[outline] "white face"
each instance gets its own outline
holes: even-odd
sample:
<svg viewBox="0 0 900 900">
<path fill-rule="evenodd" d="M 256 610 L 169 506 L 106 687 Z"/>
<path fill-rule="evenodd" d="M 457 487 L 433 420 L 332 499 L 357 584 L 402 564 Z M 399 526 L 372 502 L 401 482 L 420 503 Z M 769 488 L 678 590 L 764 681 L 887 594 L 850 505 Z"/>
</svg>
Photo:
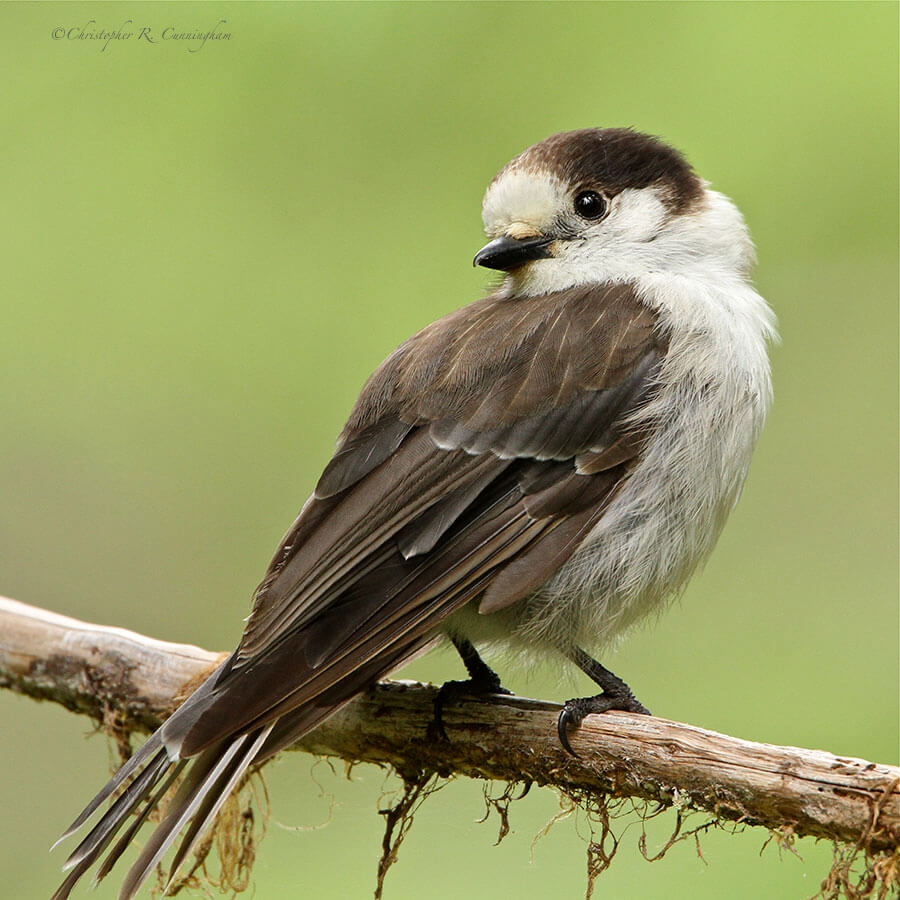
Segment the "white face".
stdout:
<svg viewBox="0 0 900 900">
<path fill-rule="evenodd" d="M 696 269 L 724 269 L 743 278 L 754 260 L 752 246 L 740 214 L 727 198 L 707 188 L 700 203 L 688 213 L 676 214 L 667 206 L 660 186 L 624 190 L 607 199 L 606 213 L 592 220 L 577 213 L 574 200 L 581 189 L 571 187 L 549 173 L 512 168 L 501 175 L 487 190 L 483 206 L 483 218 L 486 234 L 492 239 L 505 235 L 518 239 L 542 236 L 554 238 L 550 258 L 531 261 L 508 273 L 508 288 L 518 294 L 535 295 L 581 284 L 633 280 L 643 275 L 668 271 L 685 274 Z"/>
</svg>

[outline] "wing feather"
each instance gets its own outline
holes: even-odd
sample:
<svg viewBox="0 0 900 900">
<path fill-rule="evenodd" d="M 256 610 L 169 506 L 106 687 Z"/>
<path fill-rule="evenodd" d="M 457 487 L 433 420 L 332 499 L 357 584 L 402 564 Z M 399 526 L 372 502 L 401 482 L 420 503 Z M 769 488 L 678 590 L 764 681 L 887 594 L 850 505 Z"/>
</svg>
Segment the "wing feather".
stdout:
<svg viewBox="0 0 900 900">
<path fill-rule="evenodd" d="M 653 316 L 623 284 L 515 301 L 488 298 L 433 324 L 398 349 L 370 379 L 341 437 L 337 453 L 264 579 L 233 666 L 214 691 L 185 738 L 184 751 L 194 753 L 237 731 L 258 728 L 343 686 L 348 697 L 360 690 L 354 672 L 383 673 L 378 658 L 395 663 L 429 640 L 443 617 L 483 593 L 482 609 L 498 610 L 538 587 L 573 551 L 633 466 L 642 442 L 626 424 L 652 391 L 666 347 Z"/>
<path fill-rule="evenodd" d="M 627 285 L 617 284 L 517 300 L 489 297 L 439 320 L 399 347 L 367 382 L 315 491 L 280 545 L 258 590 L 241 644 L 100 793 L 67 833 L 79 828 L 116 789 L 131 781 L 70 858 L 72 869 L 55 896 L 63 900 L 81 875 L 98 859 L 132 812 L 139 813 L 101 864 L 99 877 L 107 873 L 178 773 L 192 760 L 175 799 L 125 880 L 122 897 L 130 898 L 183 831 L 174 867 L 178 867 L 248 766 L 264 760 L 320 723 L 354 695 L 434 641 L 446 616 L 473 601 L 488 615 L 531 595 L 571 556 L 638 463 L 650 424 L 635 425 L 637 411 L 653 396 L 667 344 L 654 316 Z"/>
</svg>

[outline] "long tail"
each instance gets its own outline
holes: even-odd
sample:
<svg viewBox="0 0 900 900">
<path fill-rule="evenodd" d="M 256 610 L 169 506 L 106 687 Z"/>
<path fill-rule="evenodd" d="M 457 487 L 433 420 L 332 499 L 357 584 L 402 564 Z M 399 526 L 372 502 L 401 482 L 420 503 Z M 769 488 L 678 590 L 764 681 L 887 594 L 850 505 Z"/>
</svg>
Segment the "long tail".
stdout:
<svg viewBox="0 0 900 900">
<path fill-rule="evenodd" d="M 69 857 L 63 867 L 70 872 L 51 900 L 65 900 L 78 880 L 97 862 L 134 812 L 135 818 L 103 860 L 94 879 L 95 884 L 110 871 L 146 819 L 178 777 L 187 768 L 185 776 L 163 817 L 125 878 L 118 899 L 131 900 L 182 831 L 182 837 L 170 869 L 170 883 L 205 829 L 213 820 L 224 802 L 258 754 L 274 727 L 274 723 L 209 748 L 192 760 L 171 759 L 157 732 L 106 785 L 63 835 L 60 841 L 82 827 L 104 801 L 123 785 L 128 784 Z"/>
</svg>

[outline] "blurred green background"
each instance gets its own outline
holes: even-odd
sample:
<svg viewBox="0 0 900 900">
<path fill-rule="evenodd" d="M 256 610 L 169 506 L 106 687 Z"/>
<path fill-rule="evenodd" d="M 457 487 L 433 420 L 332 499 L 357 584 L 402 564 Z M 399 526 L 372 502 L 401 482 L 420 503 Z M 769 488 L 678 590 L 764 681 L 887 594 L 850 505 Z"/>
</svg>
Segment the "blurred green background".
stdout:
<svg viewBox="0 0 900 900">
<path fill-rule="evenodd" d="M 759 247 L 758 285 L 778 313 L 784 343 L 773 352 L 776 402 L 744 495 L 709 565 L 655 627 L 639 628 L 609 661 L 657 713 L 746 738 L 812 747 L 888 762 L 897 762 L 898 626 L 896 566 L 897 4 L 100 4 L 7 4 L 0 6 L 1 272 L 0 320 L 0 593 L 86 619 L 224 650 L 237 641 L 252 589 L 325 462 L 356 393 L 373 367 L 413 330 L 482 293 L 487 279 L 470 261 L 481 244 L 480 201 L 486 182 L 513 154 L 554 131 L 593 125 L 630 125 L 665 136 L 744 211 Z M 584 823 L 563 822 L 530 851 L 534 836 L 559 807 L 553 793 L 536 790 L 512 808 L 512 836 L 495 848 L 496 820 L 481 826 L 481 785 L 459 781 L 426 802 L 388 880 L 387 898 L 580 897 L 584 890 Z M 17 898 L 46 898 L 57 882 L 62 855 L 45 849 L 107 775 L 108 749 L 87 723 L 56 707 L 2 694 L 0 799 L 6 822 L 0 857 L 4 888 Z M 255 870 L 256 898 L 370 896 L 380 844 L 383 772 L 360 766 L 351 777 L 295 754 L 267 772 L 275 820 L 301 826 L 328 825 L 302 834 L 271 825 Z M 652 866 L 640 859 L 632 826 L 596 898 L 802 898 L 814 893 L 830 859 L 828 848 L 803 840 L 799 858 L 763 845 L 763 833 L 705 836 L 702 860 L 685 844 Z M 197 44 L 53 40 L 52 31 L 91 21 L 98 27 L 209 29 L 221 18 L 232 38 L 189 53 Z M 504 680 L 521 693 L 559 699 L 591 691 L 588 682 L 550 668 Z M 462 671 L 451 653 L 440 651 L 408 668 L 405 675 L 441 681 Z M 113 883 L 90 896 L 113 898 Z"/>
</svg>

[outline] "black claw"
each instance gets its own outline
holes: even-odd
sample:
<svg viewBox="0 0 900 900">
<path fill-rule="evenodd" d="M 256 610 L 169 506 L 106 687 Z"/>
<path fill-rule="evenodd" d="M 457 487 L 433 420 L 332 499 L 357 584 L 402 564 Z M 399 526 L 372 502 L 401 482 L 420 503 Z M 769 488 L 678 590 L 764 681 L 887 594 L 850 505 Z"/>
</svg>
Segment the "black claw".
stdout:
<svg viewBox="0 0 900 900">
<path fill-rule="evenodd" d="M 593 697 L 572 699 L 566 702 L 557 722 L 557 729 L 560 742 L 564 749 L 574 757 L 579 756 L 573 750 L 568 740 L 567 733 L 568 726 L 577 727 L 588 714 L 605 712 L 611 710 L 620 710 L 640 714 L 650 715 L 650 711 L 638 701 L 627 684 L 576 646 L 565 651 L 571 660 L 601 688 L 601 693 Z"/>
<path fill-rule="evenodd" d="M 557 729 L 561 745 L 573 757 L 580 758 L 572 748 L 567 735 L 568 725 L 577 728 L 588 714 L 598 714 L 613 710 L 618 710 L 641 714 L 650 715 L 649 711 L 634 697 L 630 690 L 619 693 L 603 693 L 592 697 L 571 699 L 566 702 L 558 718 Z"/>
<path fill-rule="evenodd" d="M 499 676 L 481 659 L 473 645 L 467 640 L 451 635 L 451 640 L 459 653 L 470 676 L 468 680 L 444 682 L 435 698 L 433 707 L 434 711 L 433 727 L 444 740 L 449 740 L 443 722 L 443 709 L 447 702 L 460 701 L 466 697 L 500 694 L 508 695 L 512 693 L 501 685 Z"/>
<path fill-rule="evenodd" d="M 443 723 L 443 709 L 448 702 L 460 702 L 467 697 L 487 696 L 497 694 L 510 695 L 512 692 L 503 687 L 495 673 L 491 672 L 492 678 L 488 679 L 478 679 L 474 678 L 466 680 L 445 682 L 438 691 L 433 704 L 433 723 L 439 735 L 445 740 L 449 740 Z"/>
<path fill-rule="evenodd" d="M 575 758 L 580 758 L 571 746 L 567 734 L 567 725 L 572 724 L 575 728 L 581 721 L 574 721 L 569 708 L 566 706 L 561 712 L 557 721 L 557 730 L 560 742 L 563 747 L 569 754 Z"/>
<path fill-rule="evenodd" d="M 435 697 L 433 708 L 433 723 L 438 733 L 443 740 L 450 741 L 444 726 L 443 717 L 443 708 L 449 697 L 454 692 L 454 688 L 462 683 L 458 681 L 450 681 L 443 684 Z"/>
</svg>

